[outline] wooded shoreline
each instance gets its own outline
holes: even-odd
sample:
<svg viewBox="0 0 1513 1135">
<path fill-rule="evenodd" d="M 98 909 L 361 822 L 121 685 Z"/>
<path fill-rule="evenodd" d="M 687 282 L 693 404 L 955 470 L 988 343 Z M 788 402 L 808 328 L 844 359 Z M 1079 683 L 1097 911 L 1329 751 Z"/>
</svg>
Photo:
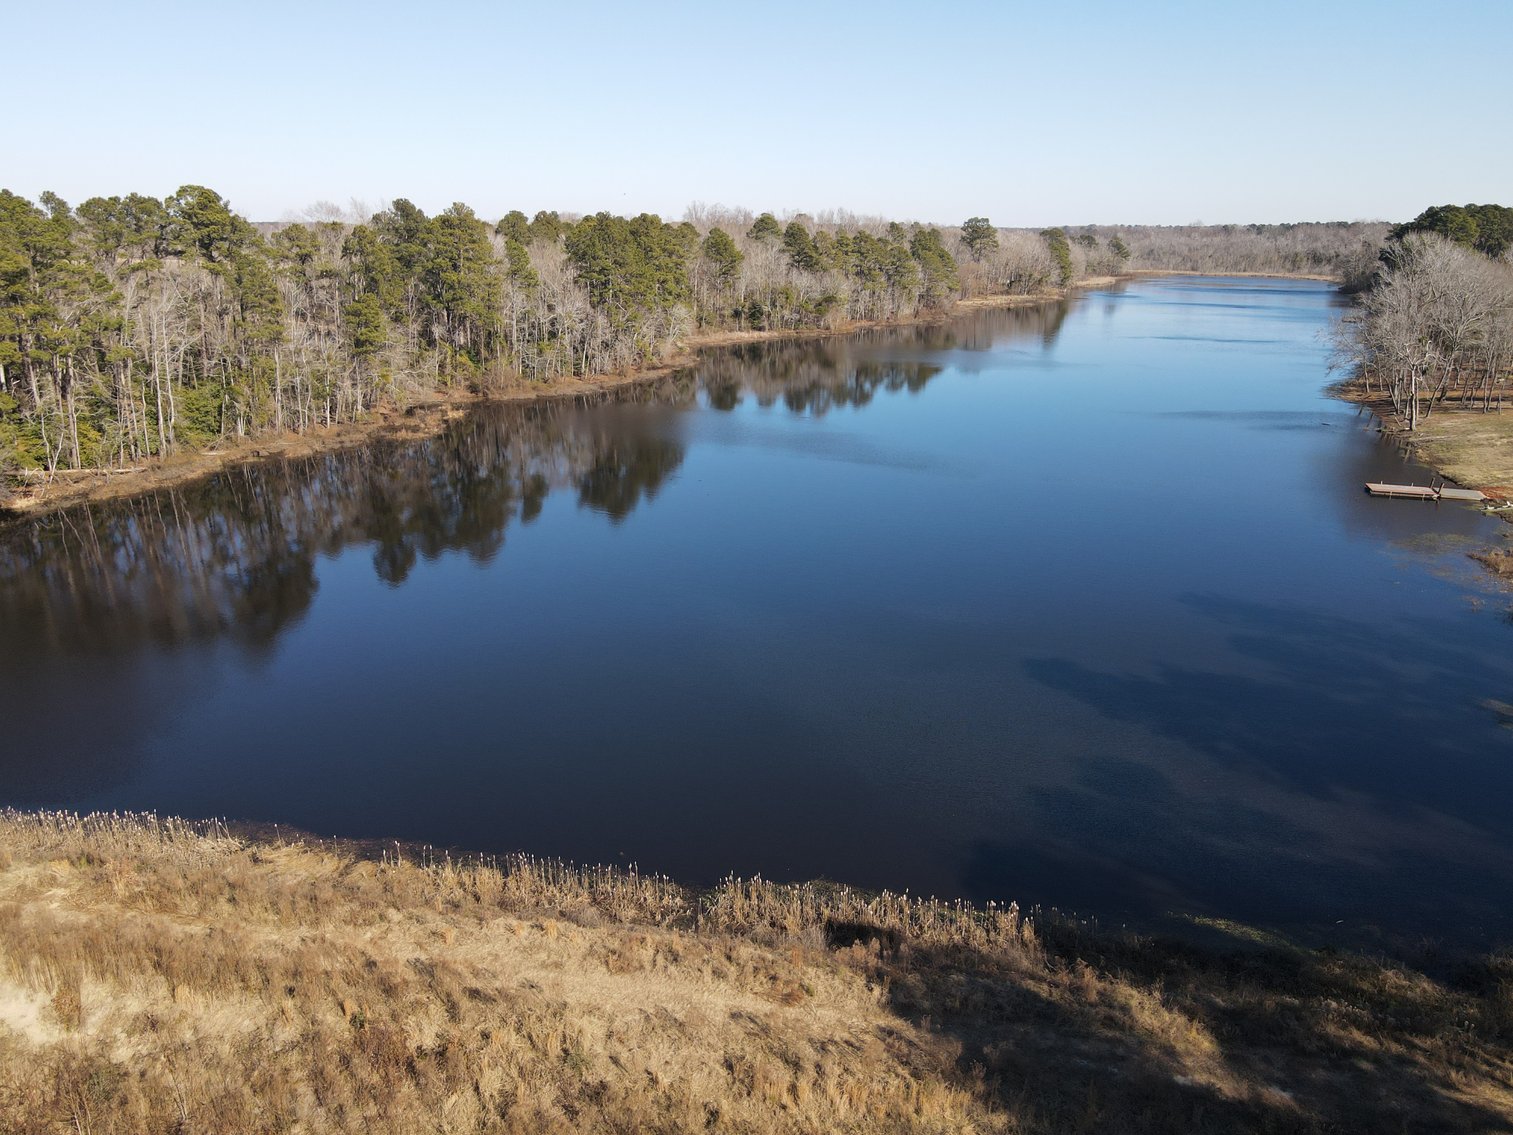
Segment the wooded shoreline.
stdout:
<svg viewBox="0 0 1513 1135">
<path fill-rule="evenodd" d="M 473 407 L 492 404 L 517 404 L 591 397 L 613 390 L 654 382 L 698 363 L 700 353 L 759 342 L 789 342 L 842 337 L 868 330 L 945 323 L 974 310 L 1057 304 L 1079 290 L 1108 286 L 1121 280 L 1166 273 L 1133 272 L 1116 276 L 1090 277 L 1068 287 L 1037 294 L 980 295 L 957 301 L 951 307 L 888 320 L 853 320 L 822 328 L 714 331 L 685 338 L 677 353 L 654 365 L 615 373 L 576 377 L 564 376 L 542 382 L 516 381 L 484 390 L 458 389 L 415 400 L 406 406 L 382 405 L 363 420 L 327 428 L 240 439 L 224 439 L 212 448 L 147 459 L 137 467 L 121 470 L 60 470 L 42 484 L 19 487 L 0 509 L 0 523 L 42 516 L 68 507 L 117 499 L 193 483 L 231 468 L 275 460 L 295 459 L 387 441 L 419 440 L 433 435 Z"/>
<path fill-rule="evenodd" d="M 226 440 L 211 448 L 150 459 L 126 470 L 59 470 L 45 483 L 19 487 L 0 509 L 0 523 L 42 516 L 72 506 L 117 499 L 193 483 L 230 468 L 274 460 L 295 459 L 387 441 L 419 440 L 433 435 L 472 407 L 491 404 L 516 404 L 587 397 L 655 381 L 696 364 L 702 352 L 761 342 L 789 342 L 842 337 L 868 330 L 946 323 L 969 312 L 987 309 L 1040 306 L 1060 302 L 1077 293 L 1130 280 L 1166 277 L 1288 279 L 1339 284 L 1338 278 L 1308 273 L 1250 272 L 1202 272 L 1183 270 L 1133 269 L 1119 274 L 1087 277 L 1069 285 L 1034 294 L 988 294 L 961 298 L 948 307 L 885 320 L 849 320 L 829 327 L 758 330 L 716 330 L 687 337 L 676 354 L 655 365 L 614 373 L 577 377 L 565 376 L 542 382 L 517 381 L 485 390 L 465 389 L 435 394 L 404 406 L 382 405 L 363 420 L 322 429 Z"/>
<path fill-rule="evenodd" d="M 1406 418 L 1393 406 L 1390 396 L 1368 388 L 1357 378 L 1334 387 L 1333 395 L 1366 409 L 1379 420 L 1381 432 L 1401 446 L 1409 456 L 1452 484 L 1480 490 L 1496 501 L 1513 501 L 1513 414 L 1498 409 L 1483 412 L 1475 409 L 1440 409 L 1420 421 L 1417 429 L 1410 430 Z M 1503 581 L 1513 582 L 1513 549 L 1490 547 L 1468 553 L 1469 557 Z M 1491 514 L 1513 525 L 1513 510 L 1498 509 Z"/>
<path fill-rule="evenodd" d="M 227 454 L 240 461 L 262 443 L 275 452 L 323 450 L 385 429 L 380 411 L 427 413 L 473 400 L 546 397 L 654 377 L 704 343 L 841 334 L 867 326 L 932 322 L 965 308 L 1031 302 L 1131 270 L 1332 274 L 1354 281 L 1386 234 L 1380 222 L 1161 228 L 1003 229 L 981 216 L 943 227 L 830 210 L 815 218 L 694 204 L 677 224 L 658 217 L 510 212 L 492 225 L 460 201 L 433 218 L 402 197 L 381 211 L 254 225 L 208 186 L 184 185 L 173 195 L 92 197 L 74 207 L 50 191 L 34 202 L 0 188 L 0 505 L 23 513 L 198 476 Z"/>
<path fill-rule="evenodd" d="M 1338 385 L 1332 389 L 1334 396 L 1364 408 L 1379 420 L 1381 433 L 1398 441 L 1411 457 L 1445 479 L 1463 487 L 1480 489 L 1497 498 L 1513 495 L 1513 414 L 1498 406 L 1486 411 L 1476 407 L 1441 407 L 1431 416 L 1421 420 L 1417 429 L 1410 431 L 1406 418 L 1393 406 L 1390 398 L 1378 391 L 1367 390 L 1358 378 Z"/>
</svg>

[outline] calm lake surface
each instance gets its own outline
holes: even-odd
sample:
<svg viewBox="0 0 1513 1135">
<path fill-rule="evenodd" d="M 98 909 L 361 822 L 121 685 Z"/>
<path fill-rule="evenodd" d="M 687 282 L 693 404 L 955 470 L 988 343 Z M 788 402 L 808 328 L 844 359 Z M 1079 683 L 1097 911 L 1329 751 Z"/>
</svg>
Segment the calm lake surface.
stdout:
<svg viewBox="0 0 1513 1135">
<path fill-rule="evenodd" d="M 1464 507 L 1366 498 L 1366 479 L 1425 480 L 1349 406 L 1325 397 L 1326 329 L 1341 309 L 1324 284 L 1162 278 L 1037 309 L 983 312 L 953 324 L 710 354 L 697 369 L 601 403 L 487 410 L 433 440 L 229 473 L 197 486 L 0 531 L 0 803 L 268 820 L 318 833 L 627 863 L 704 884 L 731 872 L 1059 906 L 1115 923 L 1188 911 L 1306 934 L 1477 945 L 1513 935 L 1513 735 L 1481 702 L 1513 699 L 1511 600 L 1488 586 L 1464 553 L 1501 538 L 1501 524 Z"/>
</svg>

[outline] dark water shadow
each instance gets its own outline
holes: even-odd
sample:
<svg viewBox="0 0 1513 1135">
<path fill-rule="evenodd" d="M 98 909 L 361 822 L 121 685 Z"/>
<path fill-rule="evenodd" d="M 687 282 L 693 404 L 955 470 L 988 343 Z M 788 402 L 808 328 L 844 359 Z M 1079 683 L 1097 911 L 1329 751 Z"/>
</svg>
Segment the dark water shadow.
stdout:
<svg viewBox="0 0 1513 1135">
<path fill-rule="evenodd" d="M 1513 915 L 1499 897 L 1513 892 L 1513 823 L 1505 804 L 1513 745 L 1489 717 L 1479 730 L 1477 700 L 1493 695 L 1486 658 L 1445 639 L 1441 627 L 1368 625 L 1345 617 L 1197 594 L 1183 601 L 1188 610 L 1223 628 L 1241 663 L 1225 670 L 1165 663 L 1148 673 L 1105 673 L 1067 659 L 1037 658 L 1024 663 L 1030 678 L 1135 731 L 1127 749 L 1089 753 L 1060 785 L 1034 789 L 1037 810 L 1067 828 L 1066 844 L 979 843 L 964 870 L 970 894 L 1025 894 L 1013 880 L 1045 882 L 1059 871 L 1079 880 L 1066 901 L 1151 916 L 1167 904 L 1195 911 L 1212 910 L 1272 924 L 1334 926 L 1395 941 L 1444 935 L 1470 943 L 1513 940 Z M 1178 783 L 1140 737 L 1175 742 L 1198 763 Z M 1395 910 L 1397 925 L 1364 927 L 1359 911 Z"/>
</svg>

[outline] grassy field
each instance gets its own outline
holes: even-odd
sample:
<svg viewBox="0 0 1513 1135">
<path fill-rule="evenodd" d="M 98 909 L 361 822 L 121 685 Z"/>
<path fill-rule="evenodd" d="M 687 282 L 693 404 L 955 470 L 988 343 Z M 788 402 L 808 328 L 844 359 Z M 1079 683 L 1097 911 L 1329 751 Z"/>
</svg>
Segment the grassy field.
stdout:
<svg viewBox="0 0 1513 1135">
<path fill-rule="evenodd" d="M 39 1132 L 1417 1132 L 1513 1130 L 1513 959 L 1477 958 L 1436 976 L 1375 959 L 1302 950 L 1236 929 L 1233 948 L 1206 948 L 1099 933 L 1066 923 L 1031 926 L 1013 909 L 976 909 L 819 887 L 735 881 L 698 895 L 665 880 L 529 861 L 418 863 L 393 853 L 370 860 L 324 844 L 248 841 L 217 828 L 139 818 L 0 813 L 0 1132 Z"/>
<path fill-rule="evenodd" d="M 1438 409 L 1422 421 L 1410 442 L 1415 456 L 1458 484 L 1513 494 L 1513 405 L 1505 412 L 1484 413 L 1476 410 Z"/>
</svg>

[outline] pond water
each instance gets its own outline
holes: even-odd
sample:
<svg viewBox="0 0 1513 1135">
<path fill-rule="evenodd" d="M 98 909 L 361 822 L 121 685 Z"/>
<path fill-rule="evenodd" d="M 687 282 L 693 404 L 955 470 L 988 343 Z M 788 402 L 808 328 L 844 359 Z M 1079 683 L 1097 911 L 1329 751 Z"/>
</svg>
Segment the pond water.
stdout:
<svg viewBox="0 0 1513 1135">
<path fill-rule="evenodd" d="M 230 472 L 191 487 L 0 531 L 0 804 L 220 816 L 290 825 L 315 833 L 625 863 L 705 884 L 731 872 L 1037 904 L 1154 926 L 1175 912 L 1233 919 L 1318 937 L 1479 945 L 1513 936 L 1513 734 L 1483 702 L 1513 699 L 1513 635 L 1508 604 L 1464 554 L 1499 538 L 1501 525 L 1466 507 L 1368 499 L 1367 479 L 1428 481 L 1350 407 L 1325 396 L 1328 325 L 1342 310 L 1328 286 L 1288 281 L 1146 279 L 1043 308 L 983 311 L 951 324 L 712 352 L 690 371 L 597 402 L 481 410 L 434 439 Z"/>
</svg>

